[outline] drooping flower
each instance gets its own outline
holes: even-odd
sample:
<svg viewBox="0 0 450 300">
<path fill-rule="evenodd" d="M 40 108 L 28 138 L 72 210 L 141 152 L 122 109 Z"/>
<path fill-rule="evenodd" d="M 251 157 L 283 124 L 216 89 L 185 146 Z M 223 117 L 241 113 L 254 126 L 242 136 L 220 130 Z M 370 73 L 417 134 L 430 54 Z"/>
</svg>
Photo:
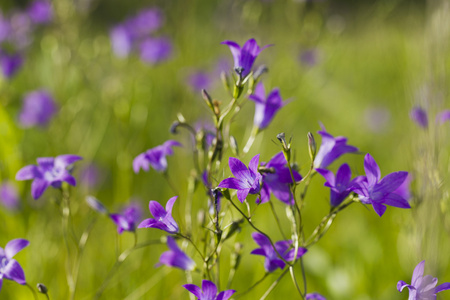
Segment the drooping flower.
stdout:
<svg viewBox="0 0 450 300">
<path fill-rule="evenodd" d="M 422 107 L 418 106 L 415 106 L 410 112 L 410 118 L 419 126 L 426 129 L 428 126 L 428 118 L 427 113 Z"/>
<path fill-rule="evenodd" d="M 258 232 L 252 233 L 252 237 L 256 243 L 261 247 L 253 250 L 251 254 L 266 256 L 264 265 L 266 272 L 272 272 L 278 268 L 282 269 L 285 267 L 285 263 L 277 254 L 272 245 L 267 237 L 262 234 Z M 286 261 L 290 261 L 294 260 L 295 250 L 292 245 L 292 241 L 288 240 L 284 241 L 279 241 L 274 244 L 277 251 Z M 299 246 L 297 253 L 297 259 L 304 255 L 307 251 L 307 249 Z"/>
<path fill-rule="evenodd" d="M 0 185 L 0 203 L 6 207 L 7 209 L 12 210 L 17 209 L 20 203 L 19 202 L 19 194 L 15 185 L 8 181 L 4 182 Z"/>
<path fill-rule="evenodd" d="M 250 95 L 248 98 L 255 102 L 255 108 L 254 125 L 257 126 L 261 130 L 267 127 L 274 117 L 278 110 L 286 104 L 282 99 L 278 88 L 274 89 L 266 96 L 264 86 L 261 81 L 255 88 L 254 94 Z"/>
<path fill-rule="evenodd" d="M 42 24 L 49 23 L 53 18 L 53 13 L 52 6 L 50 2 L 45 0 L 35 0 L 28 8 L 28 14 L 31 20 L 36 24 Z"/>
<path fill-rule="evenodd" d="M 21 112 L 19 116 L 19 121 L 22 126 L 26 128 L 37 126 L 46 126 L 50 121 L 53 116 L 56 112 L 56 105 L 54 100 L 50 93 L 44 90 L 38 90 L 29 93 L 25 95 L 24 100 L 23 106 Z"/>
<path fill-rule="evenodd" d="M 279 153 L 272 157 L 268 163 L 263 165 L 267 172 L 263 172 L 261 194 L 261 203 L 269 202 L 271 192 L 274 196 L 281 201 L 289 205 L 294 204 L 294 199 L 291 192 L 289 185 L 293 183 L 291 175 L 283 152 L 279 152 Z M 293 170 L 294 178 L 296 182 L 302 180 L 302 177 L 297 171 Z"/>
<path fill-rule="evenodd" d="M 169 59 L 173 52 L 172 47 L 173 49 L 171 40 L 167 37 L 159 37 L 157 38 L 148 38 L 140 43 L 140 56 L 143 61 L 150 64 L 155 64 Z"/>
<path fill-rule="evenodd" d="M 235 70 L 238 74 L 241 73 L 242 78 L 245 78 L 251 71 L 253 65 L 256 58 L 261 52 L 263 50 L 272 45 L 267 45 L 261 48 L 258 45 L 255 39 L 248 39 L 241 49 L 240 45 L 233 41 L 225 40 L 222 44 L 228 45 L 232 53 L 234 60 L 234 66 Z"/>
<path fill-rule="evenodd" d="M 183 146 L 179 142 L 172 140 L 167 140 L 164 144 L 150 149 L 145 152 L 138 155 L 133 161 L 133 169 L 135 173 L 138 173 L 141 168 L 145 171 L 148 171 L 151 165 L 156 171 L 160 172 L 164 172 L 167 168 L 167 162 L 166 155 L 173 155 L 173 151 L 172 147 L 179 146 Z"/>
<path fill-rule="evenodd" d="M 2 286 L 3 278 L 14 281 L 22 285 L 26 285 L 25 275 L 23 270 L 19 263 L 12 257 L 24 248 L 29 245 L 29 241 L 22 239 L 15 239 L 8 242 L 4 249 L 0 247 L 0 291 Z"/>
<path fill-rule="evenodd" d="M 165 265 L 191 271 L 195 268 L 196 265 L 194 261 L 181 250 L 178 246 L 174 238 L 168 235 L 167 240 L 167 244 L 170 250 L 163 253 L 160 257 L 159 262 L 156 266 Z"/>
<path fill-rule="evenodd" d="M 142 217 L 142 211 L 141 206 L 137 203 L 131 203 L 125 207 L 121 213 L 109 214 L 110 217 L 117 226 L 117 230 L 120 235 L 123 231 L 127 231 L 134 232 L 136 228 L 136 224 L 141 221 Z"/>
<path fill-rule="evenodd" d="M 436 294 L 442 291 L 446 290 L 450 290 L 450 282 L 444 283 L 436 287 L 438 280 L 430 275 L 423 276 L 424 270 L 425 261 L 421 261 L 415 268 L 411 280 L 411 284 L 407 284 L 407 283 L 401 280 L 397 284 L 397 288 L 400 293 L 406 286 L 409 291 L 409 296 L 408 300 L 436 300 Z"/>
<path fill-rule="evenodd" d="M 145 219 L 139 224 L 138 228 L 155 228 L 160 229 L 172 234 L 177 233 L 179 229 L 178 225 L 172 216 L 172 209 L 174 204 L 178 197 L 178 196 L 171 197 L 166 204 L 165 210 L 157 201 L 150 201 L 149 205 L 149 209 L 154 218 Z"/>
<path fill-rule="evenodd" d="M 98 199 L 93 196 L 88 195 L 85 199 L 88 205 L 93 209 L 99 213 L 104 214 L 108 214 L 108 210 L 106 208 Z"/>
<path fill-rule="evenodd" d="M 350 193 L 353 189 L 355 183 L 358 179 L 351 180 L 352 173 L 350 167 L 345 163 L 340 167 L 336 173 L 336 177 L 331 171 L 324 169 L 315 169 L 320 174 L 326 179 L 326 183 L 324 185 L 330 188 L 330 202 L 331 206 L 336 207 L 340 205 Z"/>
<path fill-rule="evenodd" d="M 38 165 L 28 165 L 19 170 L 16 175 L 16 180 L 33 180 L 31 188 L 31 193 L 34 199 L 38 199 L 50 185 L 55 188 L 60 188 L 63 181 L 73 186 L 76 186 L 76 180 L 67 169 L 67 168 L 75 162 L 82 159 L 80 156 L 67 154 L 68 155 L 61 155 L 54 158 L 52 157 L 47 157 L 37 158 Z"/>
<path fill-rule="evenodd" d="M 394 191 L 406 180 L 409 172 L 402 171 L 391 173 L 381 179 L 381 174 L 378 165 L 370 154 L 366 154 L 364 161 L 364 167 L 366 176 L 357 177 L 354 190 L 359 196 L 362 203 L 367 204 L 372 204 L 373 207 L 376 213 L 381 217 L 386 210 L 386 205 L 402 208 L 410 208 L 408 201 Z"/>
<path fill-rule="evenodd" d="M 258 172 L 259 158 L 259 154 L 252 158 L 249 164 L 248 169 L 239 159 L 231 157 L 229 159 L 229 163 L 230 169 L 235 178 L 232 177 L 222 180 L 218 186 L 220 188 L 226 188 L 239 190 L 237 192 L 237 197 L 242 204 L 246 198 L 250 194 L 258 194 L 260 190 L 260 182 L 262 178 L 261 174 Z"/>
<path fill-rule="evenodd" d="M 314 167 L 323 169 L 327 167 L 335 160 L 345 153 L 349 153 L 358 151 L 358 148 L 347 144 L 347 138 L 341 136 L 335 137 L 328 133 L 322 125 L 322 130 L 317 132 L 322 136 L 322 140 L 321 145 L 317 154 L 314 161 Z"/>
<path fill-rule="evenodd" d="M 21 67 L 23 63 L 23 59 L 21 55 L 18 53 L 11 54 L 5 53 L 0 52 L 0 64 L 3 75 L 6 78 L 11 78 L 18 72 Z"/>
<path fill-rule="evenodd" d="M 326 298 L 320 294 L 318 293 L 308 293 L 310 294 L 306 294 L 306 298 L 304 299 L 309 300 L 326 300 Z"/>
<path fill-rule="evenodd" d="M 203 280 L 202 282 L 202 286 L 201 288 L 193 284 L 187 284 L 182 286 L 187 289 L 190 293 L 194 294 L 197 299 L 198 300 L 227 300 L 237 291 L 233 290 L 227 290 L 223 291 L 218 294 L 217 293 L 217 288 L 215 284 L 211 281 L 207 280 Z"/>
</svg>

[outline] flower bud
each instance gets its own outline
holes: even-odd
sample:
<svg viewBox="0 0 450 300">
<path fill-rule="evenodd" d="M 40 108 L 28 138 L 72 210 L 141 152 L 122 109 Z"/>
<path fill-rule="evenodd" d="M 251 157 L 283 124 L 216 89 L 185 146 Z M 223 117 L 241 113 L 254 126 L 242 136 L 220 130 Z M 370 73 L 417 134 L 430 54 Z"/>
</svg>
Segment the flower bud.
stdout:
<svg viewBox="0 0 450 300">
<path fill-rule="evenodd" d="M 226 91 L 228 91 L 231 95 L 231 86 L 229 81 L 229 77 L 227 76 L 226 72 L 221 72 L 220 77 L 223 85 Z"/>
<path fill-rule="evenodd" d="M 285 133 L 279 133 L 277 136 L 277 138 L 280 142 L 282 146 L 283 152 L 284 155 L 287 162 L 290 163 L 290 153 L 291 151 L 290 146 L 290 142 L 288 143 L 285 138 Z"/>
<path fill-rule="evenodd" d="M 309 154 L 312 162 L 313 161 L 314 161 L 316 154 L 316 144 L 315 139 L 312 133 L 310 132 L 309 131 L 307 135 L 308 139 L 308 146 Z"/>
<path fill-rule="evenodd" d="M 205 89 L 202 89 L 202 96 L 209 108 L 214 112 L 214 109 L 213 100 L 210 95 L 209 95 Z"/>
<path fill-rule="evenodd" d="M 94 197 L 89 195 L 87 196 L 86 197 L 86 201 L 89 206 L 96 211 L 103 214 L 107 214 L 108 212 L 104 205 L 97 199 Z"/>
<path fill-rule="evenodd" d="M 262 66 L 259 66 L 256 70 L 253 75 L 254 81 L 257 82 L 262 75 L 267 72 L 268 72 L 268 68 L 264 65 L 260 65 Z"/>
<path fill-rule="evenodd" d="M 181 123 L 178 121 L 174 121 L 171 126 L 170 129 L 170 133 L 173 134 L 177 134 L 177 128 Z"/>
<path fill-rule="evenodd" d="M 237 141 L 235 137 L 234 136 L 230 136 L 230 146 L 232 151 L 234 155 L 238 157 L 239 155 L 239 150 Z"/>
<path fill-rule="evenodd" d="M 43 294 L 47 294 L 48 293 L 48 289 L 47 288 L 44 284 L 40 283 L 38 283 L 37 286 L 38 291 Z"/>
</svg>

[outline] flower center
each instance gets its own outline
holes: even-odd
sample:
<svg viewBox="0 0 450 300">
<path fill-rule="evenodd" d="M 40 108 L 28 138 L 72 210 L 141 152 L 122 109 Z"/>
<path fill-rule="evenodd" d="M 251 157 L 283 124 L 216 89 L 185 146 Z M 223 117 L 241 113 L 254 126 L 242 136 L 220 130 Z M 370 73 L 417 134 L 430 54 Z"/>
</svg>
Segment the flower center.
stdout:
<svg viewBox="0 0 450 300">
<path fill-rule="evenodd" d="M 63 169 L 61 168 L 52 168 L 52 169 L 45 171 L 44 176 L 45 180 L 50 181 L 52 181 L 58 178 L 59 178 L 63 171 Z"/>
<path fill-rule="evenodd" d="M 0 274 L 4 273 L 8 262 L 7 256 L 6 258 L 5 256 L 1 258 L 0 263 Z"/>
</svg>

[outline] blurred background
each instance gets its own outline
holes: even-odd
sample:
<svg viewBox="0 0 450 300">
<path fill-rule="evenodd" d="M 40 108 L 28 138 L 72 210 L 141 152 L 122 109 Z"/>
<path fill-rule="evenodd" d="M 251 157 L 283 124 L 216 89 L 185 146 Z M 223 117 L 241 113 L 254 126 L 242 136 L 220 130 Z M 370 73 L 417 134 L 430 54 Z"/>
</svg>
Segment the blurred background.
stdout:
<svg viewBox="0 0 450 300">
<path fill-rule="evenodd" d="M 293 0 L 225 1 L 196 0 L 186 1 L 54 0 L 49 10 L 34 8 L 32 1 L 2 0 L 0 4 L 0 63 L 3 71 L 0 82 L 0 182 L 11 191 L 0 193 L 0 246 L 15 238 L 27 238 L 31 245 L 14 257 L 20 262 L 31 285 L 41 282 L 48 286 L 51 299 L 67 299 L 68 291 L 65 275 L 65 250 L 61 232 L 61 219 L 56 200 L 61 193 L 49 188 L 39 200 L 32 200 L 29 181 L 15 181 L 15 174 L 23 166 L 36 163 L 36 158 L 74 153 L 83 157 L 73 171 L 78 183 L 70 192 L 75 232 L 80 235 L 95 215 L 84 201 L 86 195 L 94 195 L 112 211 L 117 211 L 130 202 L 140 203 L 145 218 L 149 218 L 148 200 L 156 200 L 163 204 L 175 194 L 160 173 L 154 171 L 134 173 L 131 165 L 135 156 L 170 139 L 176 139 L 184 145 L 169 159 L 169 174 L 179 193 L 178 209 L 182 212 L 188 188 L 186 179 L 191 170 L 191 141 L 185 131 L 173 136 L 168 130 L 180 112 L 191 125 L 210 122 L 208 110 L 199 92 L 204 87 L 212 96 L 226 104 L 230 99 L 220 82 L 220 71 L 231 72 L 233 61 L 228 47 L 219 43 L 231 39 L 241 44 L 254 37 L 260 45 L 273 44 L 257 58 L 256 65 L 265 64 L 270 71 L 262 77 L 267 90 L 279 86 L 283 98 L 292 101 L 278 112 L 271 125 L 258 136 L 245 162 L 258 153 L 265 162 L 281 150 L 274 140 L 281 131 L 292 137 L 296 160 L 303 175 L 309 170 L 309 160 L 306 133 L 320 130 L 319 121 L 335 136 L 343 135 L 363 153 L 369 152 L 379 164 L 383 175 L 400 170 L 411 171 L 411 211 L 390 207 L 381 219 L 370 206 L 352 205 L 340 214 L 325 237 L 305 255 L 308 291 L 316 291 L 331 299 L 407 299 L 395 289 L 398 280 L 409 282 L 415 265 L 426 259 L 426 273 L 439 278 L 440 282 L 450 281 L 450 198 L 448 185 L 449 167 L 449 122 L 435 122 L 436 115 L 449 108 L 450 24 L 448 1 L 297 1 Z M 156 245 L 135 252 L 127 259 L 104 292 L 104 299 L 188 299 L 188 292 L 181 286 L 187 282 L 183 271 L 155 266 L 166 245 Z M 87 244 L 81 267 L 76 299 L 91 299 L 116 259 L 118 249 L 124 250 L 133 244 L 133 236 L 126 232 L 119 237 L 113 222 L 105 217 L 97 220 Z M 232 288 L 242 292 L 264 274 L 263 259 L 249 254 L 257 246 L 250 238 L 251 230 L 246 225 L 235 240 L 243 243 L 242 261 Z M 310 233 L 328 211 L 329 190 L 323 186 L 324 180 L 316 176 L 309 191 L 304 212 L 305 231 Z M 231 127 L 232 133 L 242 147 L 251 132 L 254 104 L 248 101 Z M 127 34 L 127 21 L 148 9 L 154 12 L 147 19 L 138 46 Z M 29 299 L 30 291 L 14 282 L 4 280 L 0 299 Z M 364 175 L 363 154 L 344 155 L 330 167 L 334 171 L 342 162 L 348 162 L 354 175 Z M 256 224 L 276 236 L 277 232 L 267 207 L 261 206 L 253 219 Z M 287 276 L 279 284 L 268 299 L 288 299 L 296 291 Z M 242 299 L 258 299 L 278 276 L 279 270 Z M 411 120 L 410 111 L 419 106 L 428 116 L 426 127 Z M 193 211 L 207 207 L 206 196 L 200 188 L 193 199 Z M 163 232 L 138 229 L 139 242 L 159 238 Z M 275 208 L 282 213 L 285 205 L 274 198 Z M 38 114 L 43 105 L 50 114 Z M 27 100 L 44 95 L 47 100 Z M 226 279 L 228 270 L 224 267 L 221 272 Z M 194 277 L 194 283 L 200 284 L 200 278 Z M 281 221 L 288 228 L 288 220 Z"/>
</svg>

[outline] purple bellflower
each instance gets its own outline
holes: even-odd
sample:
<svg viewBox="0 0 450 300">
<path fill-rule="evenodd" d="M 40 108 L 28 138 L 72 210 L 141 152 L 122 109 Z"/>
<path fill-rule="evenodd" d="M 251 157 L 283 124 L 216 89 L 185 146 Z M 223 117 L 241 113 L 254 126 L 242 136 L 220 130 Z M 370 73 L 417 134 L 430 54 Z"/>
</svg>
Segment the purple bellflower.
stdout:
<svg viewBox="0 0 450 300">
<path fill-rule="evenodd" d="M 145 219 L 139 224 L 138 228 L 155 228 L 160 229 L 172 234 L 178 233 L 179 229 L 178 225 L 172 216 L 172 209 L 174 204 L 178 197 L 179 196 L 174 196 L 167 201 L 165 210 L 157 201 L 150 201 L 149 205 L 149 209 L 154 218 Z"/>
<path fill-rule="evenodd" d="M 136 228 L 136 224 L 141 221 L 142 217 L 142 211 L 140 205 L 136 203 L 131 203 L 125 207 L 121 214 L 117 214 L 119 213 L 109 215 L 110 217 L 117 226 L 117 230 L 120 235 L 123 231 L 127 231 L 134 232 Z"/>
<path fill-rule="evenodd" d="M 381 174 L 378 165 L 370 154 L 366 154 L 364 161 L 364 167 L 366 176 L 360 176 L 354 179 L 355 181 L 355 186 L 354 190 L 359 196 L 362 203 L 367 204 L 372 204 L 373 207 L 376 213 L 381 217 L 386 210 L 386 205 L 402 208 L 411 208 L 408 202 L 402 195 L 395 193 L 396 189 L 405 181 L 408 175 L 408 172 L 402 171 L 391 173 L 381 179 Z"/>
<path fill-rule="evenodd" d="M 450 121 L 450 110 L 445 110 L 437 114 L 436 118 L 436 122 L 440 124 L 442 124 L 446 122 L 446 121 Z"/>
<path fill-rule="evenodd" d="M 13 77 L 19 70 L 23 64 L 23 60 L 22 56 L 18 53 L 10 54 L 0 52 L 0 64 L 3 76 L 9 79 Z"/>
<path fill-rule="evenodd" d="M 442 291 L 446 290 L 450 290 L 450 282 L 444 283 L 436 287 L 438 280 L 430 275 L 423 276 L 424 272 L 425 261 L 421 261 L 415 268 L 412 277 L 410 285 L 400 280 L 397 284 L 397 288 L 400 293 L 406 286 L 409 291 L 409 296 L 408 300 L 436 300 L 436 294 Z"/>
<path fill-rule="evenodd" d="M 29 93 L 25 95 L 24 100 L 23 106 L 21 112 L 19 116 L 19 121 L 21 125 L 25 128 L 36 126 L 46 126 L 50 121 L 53 116 L 56 112 L 56 105 L 54 100 L 52 96 L 47 91 L 43 90 L 38 90 Z"/>
<path fill-rule="evenodd" d="M 334 137 L 326 131 L 322 125 L 322 130 L 317 132 L 322 136 L 322 140 L 321 145 L 317 154 L 314 161 L 314 167 L 323 169 L 327 167 L 335 160 L 345 153 L 349 153 L 358 151 L 358 148 L 347 144 L 347 138 L 339 136 L 338 137 Z"/>
<path fill-rule="evenodd" d="M 193 70 L 195 71 L 191 71 L 186 80 L 187 84 L 191 87 L 194 92 L 198 92 L 202 90 L 202 89 L 209 90 L 212 84 L 211 76 L 208 72 L 201 70 Z"/>
<path fill-rule="evenodd" d="M 4 249 L 0 247 L 0 291 L 2 286 L 3 278 L 14 281 L 22 285 L 26 285 L 25 275 L 23 270 L 19 263 L 12 257 L 24 248 L 29 245 L 29 241 L 22 239 L 15 239 L 8 242 Z"/>
<path fill-rule="evenodd" d="M 250 95 L 248 98 L 255 102 L 255 108 L 254 125 L 258 127 L 260 130 L 266 128 L 272 120 L 278 110 L 286 104 L 282 99 L 278 88 L 272 90 L 266 97 L 265 92 L 264 86 L 261 81 L 255 88 L 254 94 Z"/>
<path fill-rule="evenodd" d="M 147 36 L 152 33 L 159 28 L 160 28 L 164 20 L 164 17 L 161 11 L 157 8 L 148 8 L 141 11 L 135 16 L 131 18 L 126 21 L 127 26 L 132 30 L 132 33 L 135 38 L 142 38 Z"/>
<path fill-rule="evenodd" d="M 161 172 L 166 171 L 167 167 L 167 162 L 166 155 L 173 155 L 173 151 L 172 147 L 179 146 L 183 146 L 179 142 L 172 140 L 168 140 L 163 144 L 148 150 L 145 152 L 138 155 L 133 161 L 133 171 L 137 174 L 141 168 L 145 171 L 148 171 L 151 165 L 156 171 Z"/>
<path fill-rule="evenodd" d="M 197 299 L 198 300 L 227 300 L 237 291 L 233 290 L 227 290 L 223 291 L 218 294 L 217 293 L 217 289 L 216 285 L 212 282 L 208 280 L 203 280 L 202 283 L 202 288 L 199 287 L 193 284 L 187 284 L 182 286 L 187 289 L 190 293 L 194 294 Z"/>
<path fill-rule="evenodd" d="M 38 165 L 28 165 L 19 170 L 16 175 L 16 180 L 33 180 L 31 187 L 31 193 L 34 199 L 38 199 L 50 185 L 55 188 L 60 188 L 63 181 L 73 186 L 76 186 L 76 180 L 67 169 L 71 165 L 75 162 L 82 159 L 80 156 L 67 154 L 58 156 L 56 158 L 50 157 L 37 158 Z"/>
<path fill-rule="evenodd" d="M 356 177 L 354 180 L 351 180 L 352 173 L 350 167 L 345 163 L 339 168 L 335 176 L 331 171 L 324 169 L 316 169 L 317 172 L 323 176 L 326 180 L 325 186 L 330 188 L 330 202 L 331 206 L 336 207 L 340 205 L 350 193 L 352 191 L 356 181 Z"/>
<path fill-rule="evenodd" d="M 186 270 L 193 271 L 196 265 L 195 262 L 182 251 L 178 246 L 174 238 L 168 235 L 167 240 L 167 244 L 170 250 L 163 253 L 160 257 L 159 263 L 156 266 L 166 265 L 170 267 L 174 267 Z"/>
<path fill-rule="evenodd" d="M 280 152 L 272 157 L 268 163 L 263 166 L 269 171 L 263 173 L 262 185 L 261 192 L 261 204 L 269 201 L 271 192 L 278 199 L 288 205 L 294 204 L 294 199 L 291 192 L 290 188 L 290 184 L 293 184 L 292 179 L 288 166 L 286 168 L 287 162 L 283 153 L 284 152 Z M 302 176 L 294 170 L 293 171 L 294 178 L 296 182 L 301 180 Z"/>
<path fill-rule="evenodd" d="M 256 58 L 261 52 L 263 50 L 272 45 L 267 45 L 261 48 L 258 46 L 257 42 L 253 39 L 248 39 L 241 49 L 240 45 L 233 41 L 225 40 L 222 44 L 228 45 L 232 53 L 234 60 L 234 66 L 235 70 L 243 78 L 247 77 L 251 70 L 253 65 Z"/>
<path fill-rule="evenodd" d="M 125 58 L 129 55 L 133 48 L 133 38 L 131 33 L 128 27 L 124 24 L 120 24 L 112 28 L 110 32 L 111 45 L 114 53 L 117 57 L 121 58 Z"/>
<path fill-rule="evenodd" d="M 283 269 L 285 266 L 285 262 L 277 256 L 277 252 L 273 249 L 272 245 L 267 237 L 260 233 L 256 232 L 252 233 L 253 240 L 262 248 L 255 249 L 250 253 L 252 254 L 265 256 L 266 257 L 264 265 L 266 272 L 273 272 L 278 268 Z M 285 241 L 279 241 L 275 243 L 275 247 L 278 252 L 286 261 L 290 261 L 294 260 L 295 250 L 292 246 L 292 241 L 287 240 Z M 297 255 L 297 259 L 304 255 L 307 251 L 307 249 L 299 246 Z"/>
<path fill-rule="evenodd" d="M 425 129 L 428 127 L 428 118 L 427 113 L 422 107 L 416 106 L 410 112 L 410 118 L 419 126 Z"/>
<path fill-rule="evenodd" d="M 258 172 L 259 158 L 259 154 L 252 158 L 249 164 L 249 169 L 239 159 L 231 157 L 229 159 L 229 163 L 230 169 L 235 178 L 232 177 L 222 180 L 218 186 L 220 188 L 226 188 L 239 190 L 237 192 L 237 197 L 242 204 L 246 198 L 250 194 L 258 194 L 260 191 L 260 182 L 262 178 L 261 174 Z"/>
<path fill-rule="evenodd" d="M 0 185 L 0 203 L 10 210 L 14 210 L 18 208 L 20 204 L 19 201 L 19 194 L 15 185 L 8 181 L 6 181 L 1 184 Z"/>
<path fill-rule="evenodd" d="M 149 64 L 155 64 L 169 59 L 172 54 L 173 50 L 172 44 L 171 40 L 167 37 L 160 37 L 156 38 L 148 38 L 141 42 L 140 47 L 140 56 L 143 61 Z"/>
<path fill-rule="evenodd" d="M 306 294 L 306 298 L 304 299 L 309 300 L 326 300 L 326 298 L 320 294 L 318 293 L 308 293 L 310 294 Z"/>
<path fill-rule="evenodd" d="M 28 10 L 28 14 L 31 20 L 36 24 L 43 24 L 51 22 L 53 18 L 53 12 L 51 3 L 49 1 L 41 0 L 36 0 L 29 6 Z"/>
<path fill-rule="evenodd" d="M 11 30 L 10 23 L 3 15 L 1 11 L 0 12 L 0 43 L 1 43 L 6 40 L 7 40 L 11 33 Z"/>
</svg>

